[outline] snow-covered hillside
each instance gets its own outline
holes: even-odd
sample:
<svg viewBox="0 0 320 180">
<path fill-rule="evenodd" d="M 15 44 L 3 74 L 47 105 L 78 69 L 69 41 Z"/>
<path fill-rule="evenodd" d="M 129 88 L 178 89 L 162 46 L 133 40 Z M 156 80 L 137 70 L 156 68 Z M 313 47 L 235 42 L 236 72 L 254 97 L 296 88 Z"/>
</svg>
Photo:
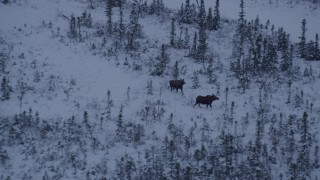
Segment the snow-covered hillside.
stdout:
<svg viewBox="0 0 320 180">
<path fill-rule="evenodd" d="M 198 60 L 192 53 L 194 42 L 201 43 L 201 22 L 183 23 L 178 13 L 184 0 L 164 0 L 164 6 L 153 12 L 151 0 L 134 6 L 130 0 L 124 1 L 122 10 L 116 6 L 112 8 L 112 28 L 109 34 L 106 2 L 102 0 L 75 0 L 61 1 L 39 0 L 17 0 L 0 3 L 0 77 L 1 81 L 0 122 L 0 179 L 253 179 L 284 179 L 297 178 L 316 179 L 320 176 L 319 147 L 320 107 L 320 86 L 319 61 L 307 61 L 299 57 L 299 46 L 302 18 L 307 20 L 306 41 L 315 40 L 316 33 L 320 33 L 319 15 L 319 4 L 275 2 L 250 0 L 245 2 L 245 18 L 259 23 L 250 40 L 246 40 L 241 57 L 235 57 L 240 8 L 237 0 L 220 1 L 221 23 L 216 31 L 206 30 L 206 58 Z M 276 61 L 270 69 L 248 74 L 235 70 L 238 61 L 240 66 L 250 59 L 250 48 L 259 49 L 259 35 L 264 56 L 258 59 L 262 61 L 274 52 Z M 205 105 L 195 106 L 197 95 L 216 95 L 220 99 L 212 102 L 212 108 Z M 176 78 L 184 80 L 183 92 L 169 89 L 169 81 Z M 282 27 L 290 36 L 285 45 L 281 44 L 282 30 L 272 30 L 266 23 L 268 19 L 277 29 Z M 287 52 L 293 57 L 289 70 L 283 70 Z M 204 8 L 215 7 L 215 1 L 206 0 Z M 172 20 L 175 16 L 175 32 L 172 36 Z M 291 55 L 288 49 L 291 44 L 293 48 Z M 139 8 L 139 15 L 134 13 Z M 258 14 L 260 21 L 255 20 Z"/>
<path fill-rule="evenodd" d="M 304 18 L 307 20 L 308 32 L 308 38 L 314 38 L 315 34 L 320 32 L 319 16 L 320 12 L 320 7 L 319 3 L 313 4 L 307 1 L 281 0 L 249 0 L 244 3 L 246 3 L 245 10 L 247 19 L 250 20 L 254 19 L 258 16 L 263 23 L 265 23 L 269 20 L 278 27 L 283 27 L 291 36 L 292 40 L 297 41 L 301 34 L 301 22 Z M 223 18 L 234 19 L 238 19 L 239 9 L 239 0 L 221 0 L 220 5 L 220 13 Z M 183 0 L 164 0 L 164 4 L 172 8 L 179 9 L 182 3 L 186 2 Z M 210 0 L 205 0 L 206 6 L 207 8 L 214 7 L 216 1 Z M 200 3 L 200 0 L 191 0 L 190 2 L 195 4 Z M 152 0 L 148 1 L 152 3 Z"/>
</svg>

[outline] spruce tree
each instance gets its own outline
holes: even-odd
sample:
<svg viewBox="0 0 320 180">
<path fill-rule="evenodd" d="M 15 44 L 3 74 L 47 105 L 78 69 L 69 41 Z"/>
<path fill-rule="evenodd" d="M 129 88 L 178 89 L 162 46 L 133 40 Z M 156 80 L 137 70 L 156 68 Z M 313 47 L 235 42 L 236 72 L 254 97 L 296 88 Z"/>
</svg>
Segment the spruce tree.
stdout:
<svg viewBox="0 0 320 180">
<path fill-rule="evenodd" d="M 185 11 L 184 13 L 183 22 L 189 24 L 191 24 L 193 19 L 192 14 L 191 6 L 190 4 L 190 0 L 186 0 L 186 2 L 184 10 Z"/>
<path fill-rule="evenodd" d="M 212 57 L 211 59 L 210 57 L 208 66 L 207 70 L 208 82 L 209 84 L 213 84 L 216 80 L 216 78 L 214 74 L 213 61 Z"/>
<path fill-rule="evenodd" d="M 276 49 L 272 43 L 266 41 L 266 51 L 263 56 L 262 60 L 261 69 L 266 73 L 274 73 L 276 70 L 276 66 L 277 54 Z M 289 62 L 290 64 L 290 59 Z"/>
<path fill-rule="evenodd" d="M 9 80 L 4 76 L 1 83 L 1 89 L 2 95 L 1 100 L 4 100 L 2 101 L 10 99 L 10 95 L 12 91 L 12 88 L 11 88 Z"/>
<path fill-rule="evenodd" d="M 113 0 L 106 0 L 106 9 L 105 13 L 106 11 L 107 21 L 107 32 L 109 35 L 112 34 L 112 28 L 113 30 L 112 23 L 112 10 L 113 4 L 112 6 Z"/>
<path fill-rule="evenodd" d="M 77 36 L 76 20 L 77 19 L 73 16 L 75 15 L 71 15 L 70 19 L 69 32 L 69 37 L 72 39 L 76 38 Z"/>
<path fill-rule="evenodd" d="M 276 156 L 278 153 L 278 145 L 280 141 L 279 138 L 278 127 L 277 129 L 275 122 L 276 124 L 277 120 L 276 114 L 274 114 L 271 119 L 271 124 L 269 128 L 269 137 L 271 144 L 271 149 L 270 147 L 271 155 L 271 159 L 272 163 L 276 163 Z"/>
<path fill-rule="evenodd" d="M 207 25 L 207 29 L 211 31 L 214 30 L 214 20 L 211 6 L 208 11 L 207 20 L 206 18 Z"/>
<path fill-rule="evenodd" d="M 89 119 L 87 111 L 84 111 L 82 125 L 83 128 L 85 133 L 86 133 L 85 136 L 87 136 L 87 133 L 91 133 L 89 134 L 92 135 L 91 132 L 91 125 L 89 123 Z"/>
<path fill-rule="evenodd" d="M 167 68 L 168 63 L 169 65 L 170 59 L 168 53 L 167 55 L 167 50 L 164 44 L 162 44 L 159 56 L 156 57 L 157 62 L 156 63 L 154 67 L 154 69 L 152 73 L 150 74 L 158 76 L 162 76 Z"/>
<path fill-rule="evenodd" d="M 113 106 L 113 100 L 111 98 L 111 93 L 109 89 L 107 92 L 107 98 L 105 102 L 103 102 L 107 104 L 106 105 L 104 109 L 102 111 L 100 118 L 100 128 L 104 127 L 103 126 L 103 122 L 106 121 L 112 120 L 111 119 L 111 109 Z"/>
<path fill-rule="evenodd" d="M 125 25 L 123 19 L 123 5 L 122 0 L 118 3 L 120 3 L 119 6 L 120 15 L 119 20 L 119 28 L 118 33 L 120 44 L 122 44 L 123 40 L 125 37 Z"/>
<path fill-rule="evenodd" d="M 151 79 L 150 82 L 149 80 L 146 88 L 147 88 L 147 94 L 149 95 L 153 95 L 153 83 Z"/>
<path fill-rule="evenodd" d="M 77 36 L 79 42 L 83 41 L 82 40 L 81 29 L 81 18 L 79 17 L 77 17 L 77 23 L 76 24 L 77 28 L 77 32 L 78 32 L 76 36 Z"/>
<path fill-rule="evenodd" d="M 176 38 L 176 34 L 175 30 L 176 32 L 175 27 L 175 19 L 173 18 L 172 17 L 171 24 L 170 39 L 170 43 L 171 47 L 175 47 Z"/>
<path fill-rule="evenodd" d="M 201 86 L 200 85 L 198 74 L 195 70 L 193 73 L 193 76 L 191 77 L 192 81 L 192 88 L 195 89 L 196 89 Z"/>
<path fill-rule="evenodd" d="M 185 32 L 184 36 L 183 47 L 189 49 L 190 45 L 190 36 L 188 32 L 188 28 L 185 28 Z"/>
<path fill-rule="evenodd" d="M 117 124 L 116 127 L 117 125 L 116 134 L 116 141 L 124 141 L 125 135 L 125 127 L 123 119 L 123 106 L 121 105 L 117 120 Z"/>
<path fill-rule="evenodd" d="M 263 35 L 259 34 L 256 40 L 256 45 L 255 43 L 256 48 L 255 49 L 253 52 L 254 52 L 253 57 L 253 69 L 256 74 L 260 74 L 261 70 L 262 48 L 262 36 Z"/>
<path fill-rule="evenodd" d="M 193 42 L 190 52 L 190 56 L 194 58 L 196 58 L 197 54 L 197 45 L 198 37 L 196 32 L 195 32 L 193 40 Z"/>
<path fill-rule="evenodd" d="M 320 168 L 320 164 L 319 163 L 320 159 L 319 146 L 317 146 L 319 145 L 315 146 L 314 153 L 314 157 L 313 155 L 314 159 L 313 166 L 315 168 Z"/>
<path fill-rule="evenodd" d="M 319 39 L 318 32 L 315 37 L 315 42 L 313 55 L 313 59 L 316 60 L 320 61 L 320 54 L 319 43 Z"/>
<path fill-rule="evenodd" d="M 221 161 L 225 163 L 220 165 L 223 169 L 223 172 L 225 177 L 230 177 L 231 174 L 234 169 L 234 158 L 233 160 L 234 154 L 234 136 L 228 133 L 227 133 L 223 130 L 222 130 L 220 135 L 219 136 L 220 143 L 219 144 L 221 148 L 221 155 L 220 155 L 223 160 Z"/>
<path fill-rule="evenodd" d="M 177 163 L 174 163 L 174 167 L 171 174 L 172 174 L 172 179 L 174 179 L 178 180 L 182 178 L 181 175 L 182 174 L 181 171 L 181 166 L 179 162 L 175 162 Z"/>
<path fill-rule="evenodd" d="M 7 53 L 1 52 L 0 55 L 0 73 L 5 73 L 7 62 L 8 64 L 9 57 L 9 53 Z"/>
<path fill-rule="evenodd" d="M 220 17 L 219 4 L 219 0 L 216 0 L 216 2 L 214 10 L 214 15 L 213 24 L 213 28 L 214 30 L 218 30 L 220 26 Z"/>
<path fill-rule="evenodd" d="M 298 175 L 299 179 L 306 179 L 310 174 L 310 150 L 311 146 L 310 144 L 311 140 L 311 136 L 309 132 L 309 128 L 308 115 L 306 112 L 304 112 L 302 120 L 300 136 L 300 142 L 299 140 L 300 145 L 299 145 L 297 162 L 299 169 L 299 173 Z"/>
<path fill-rule="evenodd" d="M 178 61 L 176 61 L 174 67 L 173 68 L 172 75 L 173 79 L 178 79 L 180 74 L 179 70 L 179 66 Z"/>
<path fill-rule="evenodd" d="M 199 17 L 199 40 L 198 38 L 199 43 L 197 48 L 197 52 L 196 59 L 203 63 L 204 63 L 206 50 L 207 50 L 207 46 L 206 39 L 207 41 L 206 32 L 206 14 L 205 9 L 204 0 L 201 0 L 199 12 L 198 19 Z"/>
<path fill-rule="evenodd" d="M 287 71 L 291 70 L 292 66 L 291 54 L 291 50 L 290 48 L 286 48 L 286 49 L 282 51 L 282 60 L 280 65 L 282 66 L 280 67 L 282 71 Z"/>
<path fill-rule="evenodd" d="M 285 146 L 287 158 L 287 164 L 289 165 L 293 162 L 294 154 L 296 148 L 295 139 L 294 134 L 295 136 L 293 124 L 295 119 L 295 116 L 290 114 L 288 118 L 288 119 L 285 129 L 286 127 L 285 142 L 286 142 Z"/>
<path fill-rule="evenodd" d="M 299 54 L 301 58 L 305 58 L 306 56 L 306 19 L 303 19 L 302 22 L 301 28 L 302 32 L 300 37 L 298 38 L 300 38 L 299 47 Z"/>
<path fill-rule="evenodd" d="M 240 10 L 238 22 L 238 33 L 243 36 L 244 36 L 245 24 L 245 20 L 244 16 L 245 18 L 244 5 L 244 1 L 242 0 L 240 2 Z M 241 42 L 245 41 L 243 40 L 245 39 L 241 39 Z M 245 37 L 240 37 L 243 38 Z"/>
<path fill-rule="evenodd" d="M 137 38 L 141 36 L 141 26 L 139 23 L 139 15 L 138 8 L 136 3 L 133 3 L 130 15 L 130 22 L 128 27 L 129 29 L 127 33 L 127 50 L 130 51 L 138 49 L 138 42 L 135 41 Z"/>
<path fill-rule="evenodd" d="M 184 15 L 185 13 L 184 8 L 184 4 L 182 3 L 180 7 L 180 10 L 178 12 L 179 22 L 183 22 L 184 20 Z"/>
<path fill-rule="evenodd" d="M 186 180 L 192 180 L 193 178 L 193 172 L 191 167 L 190 166 L 186 166 L 183 170 L 183 179 Z"/>
<path fill-rule="evenodd" d="M 237 27 L 236 32 L 234 39 L 234 43 L 233 54 L 234 57 L 238 57 L 238 58 L 243 54 L 245 37 L 247 32 L 246 31 L 246 23 L 245 18 L 244 5 L 244 1 L 242 0 L 240 2 L 240 10 Z"/>
</svg>

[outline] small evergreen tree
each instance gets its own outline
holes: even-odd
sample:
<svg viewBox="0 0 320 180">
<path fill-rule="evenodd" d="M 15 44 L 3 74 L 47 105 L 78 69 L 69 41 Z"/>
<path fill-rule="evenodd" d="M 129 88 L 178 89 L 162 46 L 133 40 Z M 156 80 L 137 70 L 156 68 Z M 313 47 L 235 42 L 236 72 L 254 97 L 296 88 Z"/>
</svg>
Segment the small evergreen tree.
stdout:
<svg viewBox="0 0 320 180">
<path fill-rule="evenodd" d="M 207 29 L 211 31 L 214 30 L 214 20 L 211 6 L 208 11 L 207 20 L 206 18 L 207 25 Z"/>
<path fill-rule="evenodd" d="M 275 162 L 276 160 L 276 156 L 278 152 L 278 145 L 280 141 L 279 137 L 278 128 L 277 128 L 275 123 L 277 122 L 277 117 L 275 113 L 272 117 L 271 122 L 271 124 L 269 128 L 269 138 L 271 142 L 271 160 L 273 163 L 277 163 Z"/>
<path fill-rule="evenodd" d="M 136 3 L 133 3 L 130 15 L 130 22 L 128 27 L 129 29 L 127 33 L 127 50 L 130 51 L 138 49 L 139 46 L 138 42 L 134 41 L 138 38 L 141 37 L 142 31 L 141 26 L 139 23 L 139 11 Z"/>
<path fill-rule="evenodd" d="M 306 19 L 304 19 L 302 20 L 301 31 L 302 29 L 301 37 L 298 38 L 300 38 L 299 47 L 299 54 L 301 58 L 305 58 L 306 56 Z"/>
<path fill-rule="evenodd" d="M 189 46 L 190 40 L 190 36 L 188 32 L 188 28 L 185 28 L 184 40 L 183 45 L 184 48 L 189 48 L 190 44 Z"/>
<path fill-rule="evenodd" d="M 193 43 L 191 48 L 190 55 L 191 57 L 196 58 L 197 54 L 197 45 L 198 37 L 196 32 L 195 32 L 193 40 Z"/>
<path fill-rule="evenodd" d="M 118 2 L 120 3 L 119 6 L 119 12 L 120 10 L 119 15 L 120 15 L 119 20 L 119 26 L 118 35 L 120 43 L 121 45 L 125 37 L 125 25 L 123 19 L 123 5 L 122 1 Z"/>
<path fill-rule="evenodd" d="M 113 0 L 106 0 L 106 9 L 105 13 L 106 11 L 107 21 L 107 32 L 109 35 L 112 34 L 112 28 L 113 30 L 112 23 L 112 14 Z"/>
<path fill-rule="evenodd" d="M 6 80 L 8 79 L 4 76 L 1 83 L 1 89 L 2 95 L 1 100 L 8 100 L 10 99 L 10 95 L 12 91 L 12 88 L 11 88 L 9 80 Z"/>
<path fill-rule="evenodd" d="M 175 44 L 176 40 L 176 34 L 175 30 L 176 32 L 175 27 L 175 19 L 173 18 L 172 17 L 171 24 L 170 39 L 170 45 L 173 47 L 175 47 L 176 43 Z"/>
<path fill-rule="evenodd" d="M 314 52 L 313 57 L 314 55 L 314 59 L 320 61 L 320 54 L 319 43 L 319 39 L 318 32 L 315 37 L 315 41 Z"/>
<path fill-rule="evenodd" d="M 73 39 L 77 37 L 77 31 L 76 26 L 77 28 L 76 23 L 76 19 L 73 14 L 72 16 L 71 14 L 70 20 L 69 24 L 70 23 L 69 29 L 70 27 L 69 32 L 69 36 L 72 40 Z"/>
<path fill-rule="evenodd" d="M 243 46 L 245 41 L 246 33 L 246 24 L 244 8 L 244 1 L 242 0 L 240 2 L 240 10 L 236 32 L 234 39 L 234 43 L 233 56 L 236 57 L 240 57 L 243 53 Z"/>
<path fill-rule="evenodd" d="M 184 11 L 183 22 L 189 24 L 191 24 L 193 19 L 192 15 L 192 11 L 190 3 L 190 0 L 186 0 Z"/>
<path fill-rule="evenodd" d="M 102 129 L 103 125 L 103 122 L 106 121 L 111 120 L 111 109 L 113 106 L 113 100 L 111 98 L 111 93 L 109 89 L 107 92 L 107 98 L 105 104 L 106 102 L 106 106 L 103 110 L 101 114 L 100 121 L 100 126 Z"/>
<path fill-rule="evenodd" d="M 121 105 L 117 120 L 117 124 L 116 127 L 117 125 L 116 134 L 116 141 L 124 141 L 125 137 L 125 127 L 123 119 L 123 106 Z"/>
<path fill-rule="evenodd" d="M 186 180 L 192 180 L 193 178 L 193 172 L 191 167 L 190 166 L 186 166 L 183 170 L 183 179 Z"/>
<path fill-rule="evenodd" d="M 127 154 L 126 154 L 119 159 L 116 159 L 116 179 L 118 179 L 125 180 L 123 179 L 129 180 L 134 179 L 134 172 L 135 174 L 137 170 L 136 165 L 132 157 Z"/>
<path fill-rule="evenodd" d="M 311 144 L 310 146 L 311 139 L 310 141 L 311 137 L 309 131 L 308 113 L 304 112 L 302 120 L 300 136 L 300 143 L 297 161 L 298 169 L 299 173 L 298 175 L 299 179 L 306 179 L 310 174 L 310 152 Z"/>
<path fill-rule="evenodd" d="M 92 137 L 91 126 L 89 123 L 89 119 L 87 111 L 84 111 L 82 124 L 85 134 L 86 132 L 85 136 L 87 136 L 87 132 L 88 134 L 89 132 Z"/>
<path fill-rule="evenodd" d="M 157 63 L 155 64 L 153 72 L 151 73 L 152 75 L 161 76 L 163 75 L 166 69 L 168 64 L 169 64 L 170 60 L 169 56 L 166 51 L 166 48 L 164 44 L 162 44 L 161 48 L 160 55 L 156 57 Z"/>
<path fill-rule="evenodd" d="M 260 74 L 261 72 L 261 67 L 262 51 L 262 36 L 263 35 L 259 34 L 256 40 L 256 45 L 255 45 L 256 47 L 254 51 L 253 63 L 253 67 L 256 74 Z"/>
<path fill-rule="evenodd" d="M 198 74 L 195 70 L 193 73 L 193 76 L 191 77 L 192 81 L 192 88 L 195 89 L 199 88 L 200 86 L 200 84 Z"/>
<path fill-rule="evenodd" d="M 289 166 L 292 162 L 293 163 L 294 154 L 296 147 L 294 133 L 293 121 L 295 120 L 295 116 L 293 115 L 289 115 L 288 121 L 286 125 L 286 132 L 285 136 L 286 148 L 285 146 L 287 157 L 287 163 Z"/>
<path fill-rule="evenodd" d="M 9 53 L 1 52 L 0 53 L 0 73 L 5 73 L 6 68 L 10 55 L 9 57 Z"/>
<path fill-rule="evenodd" d="M 319 167 L 320 169 L 320 163 L 319 165 L 320 157 L 319 150 L 319 146 L 317 146 L 319 145 L 315 146 L 314 153 L 314 157 L 313 155 L 314 158 L 313 167 L 318 169 Z"/>
<path fill-rule="evenodd" d="M 211 57 L 209 60 L 208 68 L 207 69 L 208 83 L 211 84 L 215 83 L 216 79 L 215 75 L 214 75 L 213 60 Z"/>
<path fill-rule="evenodd" d="M 174 67 L 173 68 L 172 75 L 173 79 L 178 79 L 180 75 L 179 66 L 178 61 L 176 61 Z"/>
<path fill-rule="evenodd" d="M 198 17 L 199 19 L 199 40 L 198 38 L 199 43 L 197 48 L 197 52 L 196 59 L 203 63 L 204 63 L 206 50 L 207 50 L 207 46 L 206 39 L 207 41 L 206 32 L 206 14 L 205 9 L 204 0 L 201 0 L 200 5 L 199 13 Z"/>
<path fill-rule="evenodd" d="M 215 30 L 218 30 L 220 27 L 220 17 L 219 4 L 219 0 L 216 0 L 216 2 L 214 10 L 213 26 L 214 31 Z"/>
<path fill-rule="evenodd" d="M 153 84 L 151 79 L 149 82 L 148 80 L 147 89 L 147 94 L 149 95 L 153 95 Z"/>
</svg>

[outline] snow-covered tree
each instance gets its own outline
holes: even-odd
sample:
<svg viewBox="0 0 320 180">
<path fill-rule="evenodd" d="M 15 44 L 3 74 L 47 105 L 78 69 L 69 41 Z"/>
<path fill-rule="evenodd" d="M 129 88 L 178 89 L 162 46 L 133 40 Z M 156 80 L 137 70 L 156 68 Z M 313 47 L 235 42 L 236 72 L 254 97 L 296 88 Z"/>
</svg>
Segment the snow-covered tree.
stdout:
<svg viewBox="0 0 320 180">
<path fill-rule="evenodd" d="M 12 88 L 11 88 L 9 80 L 5 77 L 7 76 L 4 76 L 1 83 L 1 91 L 2 93 L 1 100 L 8 100 L 10 99 L 10 95 L 12 91 Z"/>
<path fill-rule="evenodd" d="M 154 67 L 154 69 L 152 73 L 151 73 L 152 75 L 161 76 L 164 74 L 166 69 L 167 69 L 167 65 L 169 64 L 170 60 L 169 56 L 167 52 L 167 49 L 163 43 L 161 47 L 160 54 L 156 57 L 156 61 L 157 61 Z"/>
<path fill-rule="evenodd" d="M 305 58 L 306 54 L 306 29 L 307 31 L 306 26 L 306 19 L 303 19 L 301 25 L 302 23 L 301 28 L 302 32 L 300 37 L 298 38 L 300 38 L 299 47 L 299 54 L 301 58 Z"/>
<path fill-rule="evenodd" d="M 105 103 L 105 107 L 103 107 L 102 112 L 100 118 L 100 127 L 103 128 L 103 122 L 111 120 L 111 109 L 113 106 L 113 100 L 111 98 L 111 92 L 109 89 L 107 92 L 107 97 L 104 103 Z"/>
<path fill-rule="evenodd" d="M 175 47 L 176 43 L 176 33 L 175 20 L 176 19 L 172 18 L 171 23 L 170 38 L 170 43 L 171 47 Z"/>
<path fill-rule="evenodd" d="M 220 5 L 219 0 L 216 0 L 216 3 L 214 9 L 214 13 L 213 24 L 213 28 L 214 30 L 218 30 L 220 27 L 220 12 L 219 7 Z"/>
</svg>

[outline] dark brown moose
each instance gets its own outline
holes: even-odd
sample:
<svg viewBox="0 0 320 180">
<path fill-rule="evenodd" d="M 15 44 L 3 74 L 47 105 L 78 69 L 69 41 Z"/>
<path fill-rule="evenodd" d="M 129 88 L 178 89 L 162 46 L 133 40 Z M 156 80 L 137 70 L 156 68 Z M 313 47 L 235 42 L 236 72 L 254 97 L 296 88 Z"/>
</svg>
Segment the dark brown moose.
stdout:
<svg viewBox="0 0 320 180">
<path fill-rule="evenodd" d="M 175 88 L 177 92 L 178 92 L 178 91 L 180 88 L 183 95 L 183 86 L 185 83 L 184 79 L 179 79 L 181 80 L 170 80 L 169 82 L 171 90 L 171 92 L 173 88 Z"/>
<path fill-rule="evenodd" d="M 199 107 L 201 107 L 200 104 L 204 104 L 207 105 L 207 109 L 209 105 L 212 109 L 212 105 L 211 105 L 213 101 L 218 100 L 220 99 L 213 94 L 212 95 L 202 96 L 200 96 L 200 95 L 196 97 L 196 102 L 193 107 L 197 105 L 198 103 Z"/>
</svg>

